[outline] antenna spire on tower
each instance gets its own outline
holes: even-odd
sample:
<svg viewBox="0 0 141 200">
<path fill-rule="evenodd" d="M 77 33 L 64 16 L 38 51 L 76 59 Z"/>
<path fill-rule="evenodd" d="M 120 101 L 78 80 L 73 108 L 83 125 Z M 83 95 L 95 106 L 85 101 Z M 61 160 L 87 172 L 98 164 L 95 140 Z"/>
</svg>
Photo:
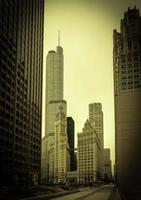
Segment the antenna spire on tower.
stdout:
<svg viewBox="0 0 141 200">
<path fill-rule="evenodd" d="M 58 46 L 60 46 L 60 30 L 58 30 Z"/>
</svg>

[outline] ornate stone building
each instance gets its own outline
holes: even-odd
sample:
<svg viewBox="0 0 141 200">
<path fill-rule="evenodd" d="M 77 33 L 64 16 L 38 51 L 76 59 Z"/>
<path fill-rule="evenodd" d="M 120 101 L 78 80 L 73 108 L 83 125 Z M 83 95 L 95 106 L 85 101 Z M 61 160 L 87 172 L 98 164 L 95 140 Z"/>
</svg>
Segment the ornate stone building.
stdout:
<svg viewBox="0 0 141 200">
<path fill-rule="evenodd" d="M 93 128 L 89 120 L 87 120 L 84 126 L 83 131 L 82 133 L 78 133 L 78 142 L 77 146 L 78 150 L 78 163 L 77 167 L 78 173 L 78 183 L 80 184 L 91 183 L 98 180 L 99 174 L 100 173 L 98 167 L 98 156 L 100 149 L 100 142 L 98 136 L 96 132 Z"/>
<path fill-rule="evenodd" d="M 97 157 L 98 155 L 98 167 L 99 175 L 99 179 L 102 179 L 104 174 L 104 166 L 103 159 L 104 161 L 103 155 L 104 145 L 103 126 L 103 117 L 102 104 L 100 103 L 91 103 L 93 104 L 89 104 L 89 120 L 91 124 L 91 125 L 96 132 L 96 133 L 98 137 L 100 147 L 99 145 L 99 151 Z"/>
<path fill-rule="evenodd" d="M 55 136 L 54 153 L 54 183 L 62 183 L 60 184 L 66 183 L 67 179 L 67 172 L 71 169 L 69 168 L 70 164 L 70 156 L 68 140 L 67 133 L 67 121 L 65 113 L 63 110 L 63 107 L 59 107 L 59 111 L 56 116 L 55 127 Z"/>
</svg>

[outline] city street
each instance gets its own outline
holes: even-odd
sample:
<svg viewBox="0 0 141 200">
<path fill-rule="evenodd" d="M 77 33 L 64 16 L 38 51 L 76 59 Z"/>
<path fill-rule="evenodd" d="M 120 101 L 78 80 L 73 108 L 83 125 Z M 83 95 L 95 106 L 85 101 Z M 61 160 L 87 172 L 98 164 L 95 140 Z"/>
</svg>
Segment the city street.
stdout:
<svg viewBox="0 0 141 200">
<path fill-rule="evenodd" d="M 116 188 L 112 185 L 108 185 L 98 188 L 89 188 L 81 189 L 81 191 L 73 194 L 63 196 L 63 197 L 54 198 L 53 200 L 119 200 L 121 199 L 118 193 Z"/>
</svg>

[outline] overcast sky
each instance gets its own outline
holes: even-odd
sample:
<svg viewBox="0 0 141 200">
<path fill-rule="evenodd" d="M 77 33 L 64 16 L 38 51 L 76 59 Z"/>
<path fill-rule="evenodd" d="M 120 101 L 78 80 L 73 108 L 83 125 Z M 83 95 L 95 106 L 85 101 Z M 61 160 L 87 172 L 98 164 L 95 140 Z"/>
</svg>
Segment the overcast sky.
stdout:
<svg viewBox="0 0 141 200">
<path fill-rule="evenodd" d="M 127 11 L 128 7 L 133 8 L 136 4 L 137 8 L 141 8 L 141 0 L 67 0 L 45 0 L 44 39 L 44 69 L 43 102 L 43 136 L 44 134 L 44 120 L 45 112 L 44 114 L 45 98 L 45 64 L 46 56 L 49 50 L 55 50 L 58 43 L 58 31 L 60 28 L 61 44 L 64 50 L 64 98 L 67 102 L 67 116 L 72 116 L 75 122 L 75 136 L 79 132 L 81 132 L 85 122 L 88 117 L 88 103 L 102 102 L 104 118 L 104 147 L 110 147 L 113 164 L 114 164 L 115 155 L 114 150 L 114 107 L 113 84 L 113 62 L 112 58 L 113 38 L 113 29 L 120 30 L 120 21 L 123 17 L 124 11 Z"/>
</svg>

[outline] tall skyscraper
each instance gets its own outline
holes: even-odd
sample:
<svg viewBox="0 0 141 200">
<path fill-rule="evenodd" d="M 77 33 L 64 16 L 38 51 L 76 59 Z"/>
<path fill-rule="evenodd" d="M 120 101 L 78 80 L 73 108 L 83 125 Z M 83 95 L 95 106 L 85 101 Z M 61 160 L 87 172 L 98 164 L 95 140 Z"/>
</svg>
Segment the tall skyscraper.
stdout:
<svg viewBox="0 0 141 200">
<path fill-rule="evenodd" d="M 40 163 L 41 159 L 40 155 L 41 143 L 41 122 L 42 100 L 42 81 L 43 59 L 43 38 L 44 4 L 44 0 L 34 0 L 36 1 L 27 0 L 21 1 L 19 0 L 7 1 L 0 1 L 0 184 L 8 185 L 21 184 L 26 184 L 38 183 L 40 178 Z"/>
<path fill-rule="evenodd" d="M 48 142 L 52 142 L 52 141 L 54 137 L 54 125 L 56 114 L 58 111 L 58 106 L 59 108 L 60 104 L 64 104 L 63 97 L 63 49 L 61 46 L 57 46 L 57 51 L 49 51 L 47 56 L 46 63 L 46 108 L 45 127 L 45 136 L 49 137 L 48 138 Z"/>
<path fill-rule="evenodd" d="M 69 145 L 70 151 L 70 171 L 74 171 L 76 170 L 75 159 L 75 155 L 74 150 L 75 152 L 74 145 L 74 127 L 75 129 L 74 125 L 74 121 L 72 117 L 67 117 L 67 132 Z"/>
<path fill-rule="evenodd" d="M 91 103 L 93 104 L 89 104 L 89 120 L 91 124 L 91 125 L 96 132 L 100 143 L 98 155 L 98 171 L 100 172 L 99 176 L 101 176 L 98 178 L 103 178 L 103 172 L 104 168 L 103 157 L 104 144 L 103 139 L 104 138 L 103 135 L 103 117 L 102 104 L 100 103 Z"/>
<path fill-rule="evenodd" d="M 67 111 L 66 101 L 63 100 L 63 49 L 60 45 L 60 35 L 58 38 L 58 44 L 56 52 L 52 50 L 48 52 L 47 58 L 46 61 L 46 99 L 45 120 L 45 137 L 43 138 L 42 149 L 42 153 L 43 157 L 42 162 L 42 167 L 43 171 L 42 178 L 43 179 L 47 181 L 52 182 L 54 169 L 53 171 L 54 164 L 54 160 L 52 160 L 52 152 L 54 152 L 53 147 L 54 149 L 55 133 L 55 122 L 59 107 L 63 107 L 65 115 L 66 115 Z"/>
<path fill-rule="evenodd" d="M 115 131 L 116 153 L 116 174 L 118 185 L 121 190 L 124 194 L 129 193 L 131 197 L 137 194 L 136 192 L 141 190 L 141 186 L 140 182 L 141 178 L 141 158 L 140 154 L 141 148 L 141 108 L 140 104 L 141 100 L 141 19 L 139 11 L 136 7 L 132 9 L 128 8 L 128 11 L 124 13 L 124 17 L 121 21 L 121 25 L 120 32 L 116 30 L 113 31 L 113 51 L 114 85 L 115 109 Z"/>
</svg>

